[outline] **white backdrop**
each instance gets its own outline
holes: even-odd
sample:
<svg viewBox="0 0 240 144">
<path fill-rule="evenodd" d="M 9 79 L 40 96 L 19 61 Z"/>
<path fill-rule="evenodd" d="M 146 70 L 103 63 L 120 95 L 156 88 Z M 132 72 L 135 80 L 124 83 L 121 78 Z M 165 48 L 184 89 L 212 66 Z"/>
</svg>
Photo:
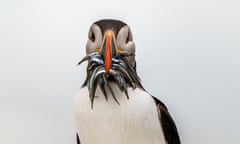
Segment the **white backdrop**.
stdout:
<svg viewBox="0 0 240 144">
<path fill-rule="evenodd" d="M 76 67 L 77 62 L 85 55 L 85 44 L 89 27 L 94 21 L 103 18 L 114 18 L 123 20 L 131 26 L 137 48 L 137 68 L 144 86 L 149 92 L 158 97 L 167 105 L 176 122 L 183 144 L 240 144 L 239 134 L 240 124 L 240 57 L 240 2 L 236 0 L 203 0 L 199 1 L 183 0 L 152 0 L 144 1 L 136 0 L 132 1 L 124 0 L 113 1 L 109 0 L 90 1 L 70 0 L 21 0 L 1 0 L 0 5 L 0 144 L 75 144 L 75 138 L 73 107 L 73 97 L 85 78 L 85 66 Z"/>
</svg>

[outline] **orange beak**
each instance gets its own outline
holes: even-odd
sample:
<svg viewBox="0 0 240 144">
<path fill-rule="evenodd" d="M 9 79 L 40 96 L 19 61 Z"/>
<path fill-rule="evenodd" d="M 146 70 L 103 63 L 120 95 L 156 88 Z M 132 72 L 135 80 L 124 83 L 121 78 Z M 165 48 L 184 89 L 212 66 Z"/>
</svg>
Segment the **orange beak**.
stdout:
<svg viewBox="0 0 240 144">
<path fill-rule="evenodd" d="M 104 40 L 102 48 L 102 54 L 104 57 L 104 61 L 106 73 L 108 74 L 112 66 L 112 57 L 116 55 L 116 49 L 115 42 L 114 40 L 115 36 L 113 31 L 107 31 L 105 34 Z"/>
</svg>

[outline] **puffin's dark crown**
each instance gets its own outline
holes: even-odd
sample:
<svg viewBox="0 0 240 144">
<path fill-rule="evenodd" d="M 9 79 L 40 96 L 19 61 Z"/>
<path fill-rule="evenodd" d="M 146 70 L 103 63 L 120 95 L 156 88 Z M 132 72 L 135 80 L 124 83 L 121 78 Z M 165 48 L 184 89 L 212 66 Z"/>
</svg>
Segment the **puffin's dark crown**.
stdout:
<svg viewBox="0 0 240 144">
<path fill-rule="evenodd" d="M 94 24 L 98 25 L 100 28 L 103 35 L 105 31 L 111 29 L 109 30 L 113 30 L 116 35 L 117 35 L 119 31 L 123 26 L 127 25 L 127 24 L 119 20 L 109 19 L 101 19 L 103 20 L 96 21 Z"/>
</svg>

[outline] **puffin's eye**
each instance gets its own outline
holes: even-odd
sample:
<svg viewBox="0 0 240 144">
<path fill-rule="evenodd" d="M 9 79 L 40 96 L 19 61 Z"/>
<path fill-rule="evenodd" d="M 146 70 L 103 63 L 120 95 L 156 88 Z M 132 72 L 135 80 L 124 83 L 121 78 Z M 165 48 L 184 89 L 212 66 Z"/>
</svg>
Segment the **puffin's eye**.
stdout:
<svg viewBox="0 0 240 144">
<path fill-rule="evenodd" d="M 126 39 L 126 43 L 130 42 L 129 41 L 129 34 Z"/>
<path fill-rule="evenodd" d="M 93 32 L 91 32 L 89 36 L 89 39 L 94 42 L 95 40 L 95 36 Z"/>
<path fill-rule="evenodd" d="M 129 34 L 130 35 L 129 31 L 126 39 L 126 43 L 128 43 L 130 39 L 130 38 Z"/>
<path fill-rule="evenodd" d="M 127 43 L 130 41 L 132 41 L 132 39 L 131 32 L 129 30 L 128 33 L 126 40 L 126 44 Z"/>
</svg>

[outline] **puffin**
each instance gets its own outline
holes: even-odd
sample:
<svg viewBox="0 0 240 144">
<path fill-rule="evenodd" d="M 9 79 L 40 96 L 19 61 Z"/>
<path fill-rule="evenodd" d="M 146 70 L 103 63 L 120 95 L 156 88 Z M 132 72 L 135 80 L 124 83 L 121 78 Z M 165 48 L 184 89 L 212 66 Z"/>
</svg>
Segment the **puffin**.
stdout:
<svg viewBox="0 0 240 144">
<path fill-rule="evenodd" d="M 135 51 L 135 45 L 130 27 L 124 22 L 120 20 L 110 19 L 101 19 L 92 24 L 89 31 L 86 47 L 86 56 L 84 56 L 78 64 L 79 65 L 86 62 L 86 78 L 81 87 L 78 91 L 74 99 L 74 111 L 76 130 L 76 143 L 79 144 L 180 144 L 180 139 L 176 125 L 165 104 L 145 90 L 138 75 L 136 70 Z"/>
</svg>

